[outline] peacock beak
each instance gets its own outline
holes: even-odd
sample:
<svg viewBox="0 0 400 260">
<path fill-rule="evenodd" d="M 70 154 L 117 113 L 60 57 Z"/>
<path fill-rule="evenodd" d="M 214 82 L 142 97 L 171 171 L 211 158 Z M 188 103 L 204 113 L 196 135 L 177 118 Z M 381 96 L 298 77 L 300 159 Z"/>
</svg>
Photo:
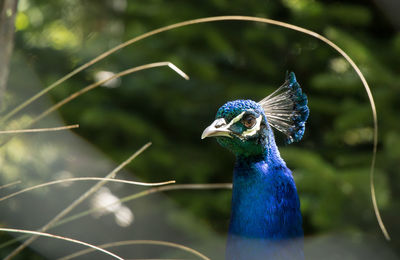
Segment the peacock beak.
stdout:
<svg viewBox="0 0 400 260">
<path fill-rule="evenodd" d="M 223 136 L 232 138 L 231 134 L 230 136 L 231 131 L 229 129 L 230 125 L 226 123 L 225 119 L 221 118 L 220 118 L 218 119 L 217 119 L 209 126 L 204 130 L 202 134 L 201 139 L 203 139 L 207 137 L 214 137 Z"/>
</svg>

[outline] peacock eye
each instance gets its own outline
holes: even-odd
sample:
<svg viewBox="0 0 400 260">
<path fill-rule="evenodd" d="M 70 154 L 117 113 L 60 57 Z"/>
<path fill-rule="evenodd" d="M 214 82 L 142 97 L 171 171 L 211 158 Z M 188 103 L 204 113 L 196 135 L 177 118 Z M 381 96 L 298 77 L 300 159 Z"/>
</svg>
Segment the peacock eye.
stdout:
<svg viewBox="0 0 400 260">
<path fill-rule="evenodd" d="M 254 126 L 256 123 L 256 119 L 253 115 L 249 114 L 250 115 L 246 115 L 241 119 L 243 120 L 241 120 L 243 124 L 246 128 L 250 128 L 254 127 Z"/>
</svg>

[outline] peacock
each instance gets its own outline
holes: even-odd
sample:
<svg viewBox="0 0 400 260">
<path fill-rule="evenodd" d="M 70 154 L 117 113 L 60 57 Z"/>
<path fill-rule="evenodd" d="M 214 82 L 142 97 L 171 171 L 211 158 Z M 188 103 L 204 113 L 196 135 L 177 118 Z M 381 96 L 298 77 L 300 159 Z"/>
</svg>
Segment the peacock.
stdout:
<svg viewBox="0 0 400 260">
<path fill-rule="evenodd" d="M 284 133 L 285 142 L 289 144 L 301 140 L 305 130 L 305 123 L 309 116 L 309 112 L 307 96 L 303 93 L 294 73 L 290 72 L 286 74 L 285 82 L 270 95 L 258 102 L 250 100 L 238 100 L 227 102 L 217 112 L 215 121 L 203 131 L 201 138 L 216 137 L 218 143 L 223 147 L 233 152 L 236 157 L 233 174 L 233 186 L 231 208 L 231 215 L 226 250 L 226 259 L 247 259 L 304 259 L 302 219 L 300 208 L 300 203 L 295 183 L 291 172 L 287 167 L 278 150 L 272 128 Z"/>
</svg>

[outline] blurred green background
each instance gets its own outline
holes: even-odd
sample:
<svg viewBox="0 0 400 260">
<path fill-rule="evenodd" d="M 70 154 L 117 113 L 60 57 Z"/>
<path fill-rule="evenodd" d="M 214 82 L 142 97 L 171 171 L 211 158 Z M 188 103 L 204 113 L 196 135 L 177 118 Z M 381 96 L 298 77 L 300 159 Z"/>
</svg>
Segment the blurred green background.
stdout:
<svg viewBox="0 0 400 260">
<path fill-rule="evenodd" d="M 280 134 L 276 133 L 282 156 L 294 173 L 300 197 L 306 236 L 343 232 L 351 238 L 364 234 L 383 241 L 372 207 L 369 188 L 369 169 L 371 161 L 373 129 L 371 108 L 360 80 L 346 61 L 327 45 L 307 35 L 274 26 L 249 22 L 226 21 L 189 26 L 162 33 L 127 47 L 91 67 L 50 92 L 51 99 L 55 102 L 92 83 L 107 72 L 115 73 L 131 67 L 158 61 L 171 61 L 190 76 L 190 81 L 186 81 L 167 68 L 156 68 L 124 77 L 114 85 L 102 87 L 86 94 L 61 108 L 59 112 L 66 124 L 80 123 L 80 128 L 74 131 L 97 147 L 116 163 L 122 161 L 145 142 L 152 141 L 153 146 L 126 168 L 147 182 L 174 179 L 179 183 L 210 183 L 231 182 L 234 157 L 212 140 L 199 140 L 203 129 L 211 123 L 218 108 L 228 100 L 241 99 L 261 100 L 283 82 L 287 70 L 294 71 L 304 91 L 309 96 L 310 115 L 303 140 L 299 143 L 284 145 Z M 400 211 L 400 122 L 399 118 L 400 106 L 400 39 L 399 26 L 380 2 L 355 0 L 345 1 L 281 0 L 277 1 L 211 0 L 198 1 L 176 0 L 126 1 L 20 0 L 16 23 L 14 55 L 23 55 L 43 85 L 47 86 L 62 76 L 105 51 L 131 38 L 160 27 L 189 19 L 220 15 L 245 15 L 271 18 L 304 27 L 319 32 L 343 48 L 361 69 L 370 85 L 376 102 L 379 121 L 379 140 L 375 180 L 378 203 L 385 223 L 392 237 L 389 247 L 400 254 L 400 227 L 397 222 Z M 165 194 L 189 212 L 221 234 L 226 234 L 229 216 L 230 192 L 200 191 L 176 191 Z M 8 88 L 3 114 L 23 101 L 15 92 L 30 89 L 28 84 L 18 89 Z M 30 114 L 29 108 L 23 113 Z"/>
</svg>

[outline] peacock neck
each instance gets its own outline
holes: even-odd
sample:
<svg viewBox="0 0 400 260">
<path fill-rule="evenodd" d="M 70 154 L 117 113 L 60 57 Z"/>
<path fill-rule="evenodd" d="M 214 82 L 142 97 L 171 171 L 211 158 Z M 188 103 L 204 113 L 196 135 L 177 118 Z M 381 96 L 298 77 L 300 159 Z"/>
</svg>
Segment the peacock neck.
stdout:
<svg viewBox="0 0 400 260">
<path fill-rule="evenodd" d="M 299 201 L 294 181 L 290 172 L 285 163 L 281 158 L 277 149 L 275 143 L 270 143 L 268 148 L 263 154 L 250 156 L 238 156 L 234 168 L 231 216 L 229 231 L 230 235 L 234 235 L 249 238 L 254 238 L 272 240 L 278 240 L 295 238 L 303 235 Z"/>
</svg>

